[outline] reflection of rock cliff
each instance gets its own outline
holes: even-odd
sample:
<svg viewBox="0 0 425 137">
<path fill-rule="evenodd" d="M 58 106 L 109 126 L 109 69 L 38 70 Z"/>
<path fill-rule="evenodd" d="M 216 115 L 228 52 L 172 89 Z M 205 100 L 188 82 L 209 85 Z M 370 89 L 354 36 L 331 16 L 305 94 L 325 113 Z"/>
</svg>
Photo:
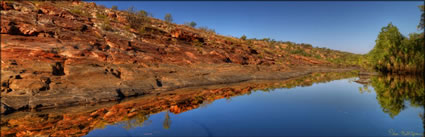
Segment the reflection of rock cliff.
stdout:
<svg viewBox="0 0 425 137">
<path fill-rule="evenodd" d="M 92 3 L 77 1 L 1 1 L 1 92 L 2 98 L 1 103 L 2 113 L 31 108 L 49 108 L 81 104 L 86 104 L 116 100 L 129 96 L 144 95 L 152 92 L 184 87 L 228 83 L 262 79 L 283 79 L 295 76 L 291 70 L 306 74 L 310 71 L 305 69 L 293 69 L 294 67 L 323 66 L 329 67 L 337 64 L 330 63 L 328 59 L 338 59 L 353 54 L 324 49 L 315 48 L 293 44 L 288 44 L 256 40 L 243 40 L 236 38 L 223 36 L 203 31 L 191 27 L 169 23 L 150 17 L 143 17 L 142 28 L 138 29 L 132 28 L 130 19 L 131 13 L 109 9 Z M 298 51 L 292 54 L 289 49 Z"/>
<path fill-rule="evenodd" d="M 95 106 L 83 107 L 73 107 L 65 109 L 55 110 L 48 110 L 40 112 L 18 112 L 1 118 L 1 136 L 14 135 L 19 136 L 23 136 L 27 135 L 32 136 L 38 135 L 53 136 L 81 136 L 85 135 L 92 130 L 96 128 L 101 128 L 107 125 L 119 122 L 126 123 L 126 127 L 130 128 L 139 126 L 143 126 L 144 121 L 148 119 L 149 114 L 157 113 L 168 109 L 171 112 L 176 114 L 197 108 L 207 103 L 218 99 L 227 98 L 240 95 L 248 94 L 256 90 L 268 91 L 274 88 L 291 88 L 297 86 L 308 86 L 320 82 L 326 82 L 332 80 L 346 78 L 355 76 L 355 73 L 314 73 L 305 77 L 295 78 L 284 81 L 268 81 L 246 82 L 241 84 L 208 86 L 201 89 L 181 89 L 174 91 L 169 91 L 154 95 L 149 95 L 125 101 L 119 104 L 104 104 Z M 165 126 L 171 121 L 165 121 Z"/>
</svg>

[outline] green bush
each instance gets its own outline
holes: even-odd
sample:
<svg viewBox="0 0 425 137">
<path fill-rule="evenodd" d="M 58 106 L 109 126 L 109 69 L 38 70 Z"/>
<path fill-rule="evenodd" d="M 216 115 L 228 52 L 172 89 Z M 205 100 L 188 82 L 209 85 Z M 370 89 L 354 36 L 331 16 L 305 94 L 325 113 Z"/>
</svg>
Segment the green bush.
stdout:
<svg viewBox="0 0 425 137">
<path fill-rule="evenodd" d="M 101 28 L 106 31 L 113 31 L 112 27 L 110 27 L 110 21 L 109 20 L 105 20 L 101 25 Z"/>
<path fill-rule="evenodd" d="M 102 19 L 102 20 L 107 18 L 107 16 L 106 15 L 99 12 L 96 13 L 96 18 L 98 19 Z"/>
<path fill-rule="evenodd" d="M 248 38 L 244 35 L 243 34 L 240 38 L 240 39 L 245 40 Z"/>
<path fill-rule="evenodd" d="M 144 16 L 142 17 L 148 16 L 148 12 L 147 12 L 144 10 L 140 10 L 138 13 L 139 16 Z"/>
<path fill-rule="evenodd" d="M 146 16 L 140 12 L 135 13 L 134 7 L 130 7 L 127 11 L 127 15 L 126 18 L 131 28 L 136 29 L 137 29 L 137 30 L 141 28 L 145 22 L 146 18 Z"/>
<path fill-rule="evenodd" d="M 187 22 L 183 23 L 187 26 L 194 27 L 196 27 L 197 23 L 193 21 L 189 22 Z"/>
<path fill-rule="evenodd" d="M 171 14 L 169 13 L 167 13 L 164 17 L 164 19 L 165 21 L 170 23 L 173 22 L 173 19 Z"/>
<path fill-rule="evenodd" d="M 209 29 L 208 27 L 204 26 L 198 28 L 200 29 L 200 30 L 205 32 L 215 34 L 216 33 L 214 29 Z"/>
</svg>

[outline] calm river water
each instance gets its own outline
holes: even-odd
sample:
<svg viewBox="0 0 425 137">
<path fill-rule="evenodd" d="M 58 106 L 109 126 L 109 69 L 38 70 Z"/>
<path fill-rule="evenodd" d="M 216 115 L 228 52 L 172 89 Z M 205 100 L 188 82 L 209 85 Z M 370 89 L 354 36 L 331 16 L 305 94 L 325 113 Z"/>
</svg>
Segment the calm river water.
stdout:
<svg viewBox="0 0 425 137">
<path fill-rule="evenodd" d="M 167 109 L 154 114 L 148 114 L 95 129 L 89 132 L 86 136 L 423 136 L 424 130 L 424 86 L 423 81 L 413 77 L 390 76 L 384 77 L 375 77 L 359 80 L 363 82 L 354 82 L 360 79 L 356 75 L 355 77 L 332 80 L 320 83 L 315 83 L 305 86 L 295 85 L 264 90 L 255 90 L 246 94 L 210 101 L 205 101 L 199 107 L 179 113 L 173 113 Z"/>
</svg>

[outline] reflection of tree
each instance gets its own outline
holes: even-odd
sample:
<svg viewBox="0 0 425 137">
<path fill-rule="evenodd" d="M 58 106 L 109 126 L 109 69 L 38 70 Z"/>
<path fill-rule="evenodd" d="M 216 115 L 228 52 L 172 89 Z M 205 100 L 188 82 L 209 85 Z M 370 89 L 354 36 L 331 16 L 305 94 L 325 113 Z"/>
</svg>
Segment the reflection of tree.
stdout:
<svg viewBox="0 0 425 137">
<path fill-rule="evenodd" d="M 289 80 L 277 85 L 271 85 L 265 88 L 260 88 L 260 90 L 265 92 L 269 92 L 275 89 L 280 88 L 284 88 L 289 89 L 297 87 L 307 87 L 311 86 L 316 83 L 326 83 L 331 81 L 336 80 L 347 78 L 356 77 L 358 72 L 352 71 L 349 72 L 326 72 L 328 73 L 320 72 L 312 73 L 312 74 L 304 76 Z"/>
<path fill-rule="evenodd" d="M 362 86 L 364 87 L 359 87 L 359 90 L 361 94 L 366 93 L 364 92 L 371 93 L 371 89 L 370 91 L 369 86 L 365 85 Z"/>
<path fill-rule="evenodd" d="M 371 78 L 371 84 L 374 88 L 377 94 L 377 99 L 382 108 L 384 112 L 389 114 L 392 118 L 400 113 L 399 112 L 406 108 L 404 101 L 410 101 L 410 105 L 414 107 L 424 107 L 424 102 L 425 94 L 424 90 L 425 88 L 423 79 L 414 76 L 410 76 L 390 75 L 392 76 L 387 76 L 375 77 Z"/>
<path fill-rule="evenodd" d="M 377 95 L 377 99 L 382 108 L 384 112 L 389 114 L 391 118 L 397 116 L 402 110 L 406 108 L 405 101 L 410 101 L 410 106 L 415 107 L 423 107 L 424 109 L 423 114 L 419 114 L 419 116 L 422 120 L 424 131 L 424 135 L 425 133 L 425 85 L 423 77 L 411 76 L 412 75 L 407 76 L 397 75 L 389 75 L 385 76 L 376 76 L 371 78 L 371 84 L 374 88 Z"/>
<path fill-rule="evenodd" d="M 165 129 L 169 129 L 171 122 L 169 114 L 169 112 L 168 110 L 165 114 L 165 118 L 163 124 L 163 128 Z"/>
<path fill-rule="evenodd" d="M 129 129 L 137 127 L 143 127 L 146 120 L 148 120 L 149 116 L 150 115 L 146 115 L 142 113 L 139 113 L 130 120 L 127 120 L 124 127 L 125 129 Z"/>
</svg>

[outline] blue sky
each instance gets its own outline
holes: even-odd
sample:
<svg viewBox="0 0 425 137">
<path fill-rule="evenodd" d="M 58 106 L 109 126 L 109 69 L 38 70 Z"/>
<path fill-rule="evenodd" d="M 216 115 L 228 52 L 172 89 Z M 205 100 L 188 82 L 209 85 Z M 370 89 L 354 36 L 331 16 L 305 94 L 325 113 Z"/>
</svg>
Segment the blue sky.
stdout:
<svg viewBox="0 0 425 137">
<path fill-rule="evenodd" d="M 402 34 L 407 35 L 413 32 L 421 32 L 416 29 L 421 15 L 418 6 L 424 3 L 417 1 L 401 2 L 389 1 L 385 2 L 359 1 L 319 2 L 297 1 L 269 1 L 265 2 L 257 1 L 235 1 L 231 2 L 219 1 L 186 1 L 182 2 L 174 1 L 162 1 L 158 2 L 150 1 L 96 1 L 97 4 L 103 5 L 109 8 L 113 5 L 117 5 L 120 10 L 126 9 L 132 5 L 137 10 L 142 9 L 151 13 L 156 18 L 162 19 L 166 13 L 171 13 L 175 23 L 182 24 L 185 22 L 194 21 L 200 26 L 206 26 L 213 29 L 218 33 L 227 36 L 232 36 L 239 37 L 244 34 L 249 38 L 271 38 L 276 40 L 291 41 L 298 43 L 308 43 L 318 47 L 323 47 L 356 53 L 366 53 L 373 48 L 377 35 L 382 27 L 391 22 L 399 28 Z"/>
</svg>

